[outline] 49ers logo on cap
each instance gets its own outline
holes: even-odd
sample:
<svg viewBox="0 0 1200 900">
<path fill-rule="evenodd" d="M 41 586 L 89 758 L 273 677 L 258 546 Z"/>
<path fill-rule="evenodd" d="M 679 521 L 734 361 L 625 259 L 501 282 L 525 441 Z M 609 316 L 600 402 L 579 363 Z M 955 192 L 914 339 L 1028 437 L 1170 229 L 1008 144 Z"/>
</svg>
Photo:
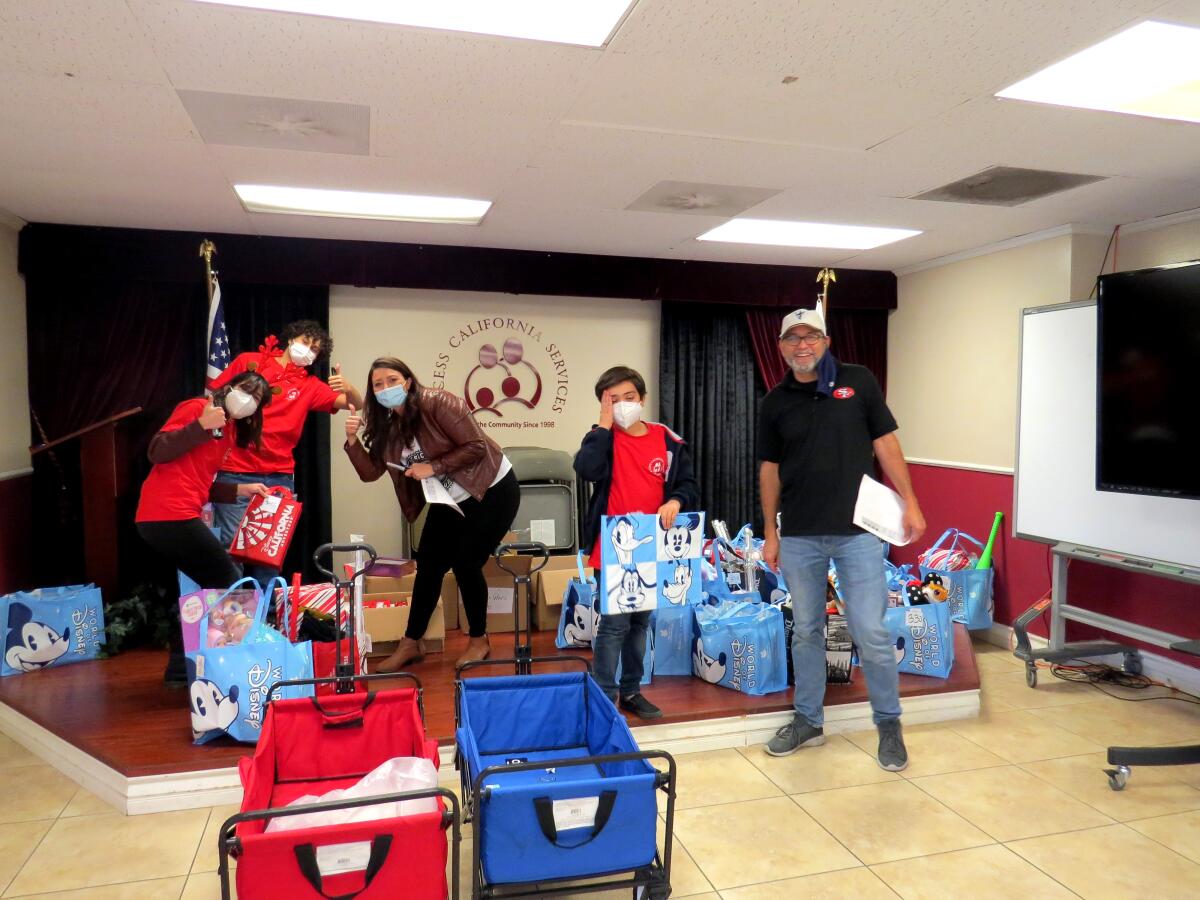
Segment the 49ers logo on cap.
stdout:
<svg viewBox="0 0 1200 900">
<path fill-rule="evenodd" d="M 832 396 L 837 399 L 849 399 L 855 395 L 854 389 L 849 387 L 843 387 L 835 389 L 832 393 Z"/>
</svg>

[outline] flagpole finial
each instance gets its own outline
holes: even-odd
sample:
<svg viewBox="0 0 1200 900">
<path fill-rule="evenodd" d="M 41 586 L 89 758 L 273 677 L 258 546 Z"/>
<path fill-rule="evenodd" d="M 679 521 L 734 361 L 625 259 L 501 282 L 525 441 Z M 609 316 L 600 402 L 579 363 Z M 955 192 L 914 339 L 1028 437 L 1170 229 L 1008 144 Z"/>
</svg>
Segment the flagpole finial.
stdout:
<svg viewBox="0 0 1200 900">
<path fill-rule="evenodd" d="M 816 281 L 822 285 L 822 289 L 819 298 L 824 316 L 828 314 L 828 295 L 829 285 L 831 282 L 836 283 L 836 275 L 835 270 L 825 267 L 818 272 Z"/>
<path fill-rule="evenodd" d="M 217 251 L 214 243 L 210 239 L 206 239 L 201 242 L 198 255 L 204 258 L 206 265 L 211 266 L 212 258 Z"/>
</svg>

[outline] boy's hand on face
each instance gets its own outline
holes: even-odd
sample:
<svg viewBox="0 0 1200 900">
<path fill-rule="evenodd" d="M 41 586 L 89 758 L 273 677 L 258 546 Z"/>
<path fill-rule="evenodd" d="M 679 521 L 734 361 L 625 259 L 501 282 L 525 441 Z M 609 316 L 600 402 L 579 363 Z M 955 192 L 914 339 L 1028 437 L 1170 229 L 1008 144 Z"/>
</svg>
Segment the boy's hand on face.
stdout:
<svg viewBox="0 0 1200 900">
<path fill-rule="evenodd" d="M 606 392 L 601 399 L 601 409 L 599 421 L 599 427 L 606 429 L 611 430 L 613 426 L 613 397 L 611 393 Z"/>
</svg>

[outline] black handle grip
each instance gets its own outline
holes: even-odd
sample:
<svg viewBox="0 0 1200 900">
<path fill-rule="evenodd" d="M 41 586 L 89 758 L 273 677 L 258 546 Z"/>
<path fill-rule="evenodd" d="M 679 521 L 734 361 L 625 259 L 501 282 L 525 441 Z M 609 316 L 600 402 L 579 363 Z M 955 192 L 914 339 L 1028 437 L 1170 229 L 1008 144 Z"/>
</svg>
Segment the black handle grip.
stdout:
<svg viewBox="0 0 1200 900">
<path fill-rule="evenodd" d="M 494 554 L 500 568 L 514 576 L 519 576 L 518 572 L 505 566 L 505 554 L 518 553 L 533 554 L 537 557 L 531 565 L 529 575 L 537 571 L 547 565 L 550 554 L 546 546 L 539 542 L 516 542 L 499 545 Z"/>
<path fill-rule="evenodd" d="M 379 556 L 376 551 L 371 545 L 364 543 L 342 544 L 327 543 L 320 546 L 314 551 L 313 562 L 318 571 L 327 576 L 336 583 L 347 584 L 370 569 Z M 324 566 L 321 559 L 328 554 L 330 567 L 332 564 L 333 554 L 342 552 L 355 553 L 359 551 L 365 551 L 370 559 L 363 569 L 355 571 L 346 581 L 340 581 L 333 570 Z"/>
</svg>

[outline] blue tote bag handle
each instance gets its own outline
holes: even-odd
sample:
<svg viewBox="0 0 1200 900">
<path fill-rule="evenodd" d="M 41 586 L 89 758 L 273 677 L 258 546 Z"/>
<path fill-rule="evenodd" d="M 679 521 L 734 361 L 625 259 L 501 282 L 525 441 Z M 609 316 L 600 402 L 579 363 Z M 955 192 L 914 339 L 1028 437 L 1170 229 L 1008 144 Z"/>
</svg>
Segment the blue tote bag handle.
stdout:
<svg viewBox="0 0 1200 900">
<path fill-rule="evenodd" d="M 594 584 L 596 583 L 594 578 L 590 579 L 587 577 L 583 560 L 583 552 L 581 550 L 577 552 L 577 566 L 579 579 L 578 579 L 581 584 Z"/>
</svg>

